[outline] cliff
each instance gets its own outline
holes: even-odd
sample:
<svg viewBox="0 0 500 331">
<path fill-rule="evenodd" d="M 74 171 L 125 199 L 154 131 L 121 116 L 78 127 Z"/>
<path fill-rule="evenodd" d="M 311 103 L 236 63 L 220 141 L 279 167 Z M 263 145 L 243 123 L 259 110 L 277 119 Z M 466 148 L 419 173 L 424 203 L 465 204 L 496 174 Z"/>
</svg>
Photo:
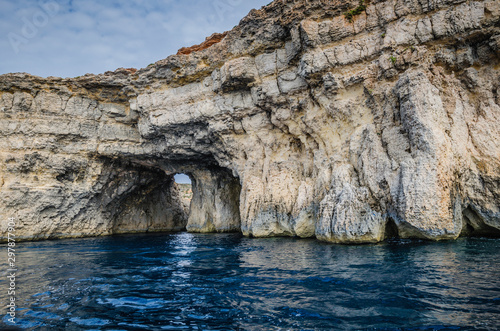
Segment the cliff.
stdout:
<svg viewBox="0 0 500 331">
<path fill-rule="evenodd" d="M 18 238 L 33 239 L 104 235 L 113 233 L 179 230 L 202 232 L 241 231 L 244 235 L 257 237 L 276 236 L 313 237 L 335 243 L 373 243 L 395 236 L 403 238 L 453 239 L 463 235 L 500 235 L 500 3 L 495 0 L 474 1 L 456 0 L 392 0 L 361 3 L 357 1 L 277 0 L 260 10 L 254 10 L 220 41 L 188 54 L 175 55 L 139 70 L 126 69 L 69 79 L 13 74 L 0 76 L 0 194 L 1 234 L 5 240 L 8 217 L 16 217 Z M 193 198 L 188 218 L 172 175 L 186 172 L 193 180 Z"/>
</svg>

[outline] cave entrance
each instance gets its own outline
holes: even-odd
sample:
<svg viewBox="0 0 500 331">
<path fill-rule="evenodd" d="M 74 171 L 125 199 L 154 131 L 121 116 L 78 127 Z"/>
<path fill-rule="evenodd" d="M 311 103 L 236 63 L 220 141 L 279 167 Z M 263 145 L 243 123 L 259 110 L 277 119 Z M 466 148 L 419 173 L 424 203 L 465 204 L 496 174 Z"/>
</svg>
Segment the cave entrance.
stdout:
<svg viewBox="0 0 500 331">
<path fill-rule="evenodd" d="M 465 237 L 496 237 L 500 236 L 500 230 L 496 229 L 497 228 L 491 226 L 486 223 L 483 217 L 481 217 L 480 213 L 473 208 L 469 206 L 462 212 L 463 218 L 463 227 L 460 236 Z"/>
<path fill-rule="evenodd" d="M 227 169 L 213 166 L 199 167 L 184 165 L 175 165 L 168 169 L 158 169 L 146 167 L 128 168 L 128 172 L 121 178 L 115 178 L 114 185 L 109 188 L 113 207 L 108 209 L 115 211 L 113 215 L 113 233 L 157 232 L 185 231 L 200 233 L 229 232 L 241 232 L 241 224 L 239 210 L 241 188 L 239 178 L 234 176 L 232 172 Z"/>
<path fill-rule="evenodd" d="M 193 198 L 193 191 L 192 180 L 190 176 L 186 174 L 182 173 L 177 173 L 179 174 L 174 175 L 174 180 L 176 184 L 179 189 L 179 195 L 181 199 L 182 206 L 188 218 L 190 214 L 191 202 Z"/>
<path fill-rule="evenodd" d="M 386 223 L 385 229 L 384 240 L 388 241 L 400 239 L 399 230 L 397 225 L 395 221 L 392 217 L 389 217 Z"/>
<path fill-rule="evenodd" d="M 109 232 L 114 234 L 131 233 L 164 232 L 174 232 L 186 230 L 187 218 L 186 208 L 189 213 L 189 204 L 184 208 L 180 194 L 179 188 L 172 175 L 160 169 L 129 164 L 109 163 L 114 175 L 110 177 L 110 182 L 105 186 L 101 195 L 101 203 L 105 210 L 105 216 L 111 220 Z"/>
</svg>

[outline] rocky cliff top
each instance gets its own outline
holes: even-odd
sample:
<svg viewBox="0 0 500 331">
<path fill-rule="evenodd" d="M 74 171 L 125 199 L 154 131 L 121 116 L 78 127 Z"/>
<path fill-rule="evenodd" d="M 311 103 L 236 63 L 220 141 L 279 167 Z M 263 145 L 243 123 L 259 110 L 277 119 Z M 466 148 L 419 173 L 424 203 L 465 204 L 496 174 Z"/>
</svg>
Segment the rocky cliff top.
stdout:
<svg viewBox="0 0 500 331">
<path fill-rule="evenodd" d="M 196 81 L 209 74 L 229 59 L 247 55 L 256 55 L 263 51 L 283 47 L 286 41 L 291 38 L 291 30 L 297 23 L 307 17 L 317 20 L 340 15 L 349 8 L 357 6 L 358 1 L 306 1 L 282 0 L 273 2 L 258 10 L 253 10 L 234 28 L 230 31 L 218 34 L 221 38 L 215 43 L 209 44 L 209 47 L 196 47 L 187 54 L 178 54 L 170 56 L 146 67 L 138 70 L 121 68 L 101 74 L 87 74 L 81 77 L 71 78 L 48 77 L 44 78 L 24 73 L 16 73 L 0 75 L 0 91 L 8 91 L 16 89 L 23 90 L 42 88 L 54 88 L 61 86 L 75 90 L 92 90 L 96 87 L 116 90 L 119 94 L 129 96 L 133 95 L 155 83 L 167 86 L 178 86 L 192 81 Z"/>
<path fill-rule="evenodd" d="M 346 1 L 314 0 L 276 0 L 258 10 L 254 9 L 233 29 L 222 34 L 214 34 L 215 42 L 207 36 L 207 42 L 186 49 L 139 70 L 132 68 L 122 68 L 96 75 L 90 74 L 74 78 L 48 77 L 44 78 L 24 73 L 14 73 L 0 76 L 0 91 L 7 91 L 15 89 L 26 90 L 37 88 L 55 88 L 59 86 L 73 90 L 87 90 L 91 91 L 97 87 L 109 89 L 111 94 L 115 94 L 118 99 L 122 96 L 132 97 L 152 87 L 174 87 L 201 80 L 230 59 L 246 56 L 253 56 L 284 47 L 289 43 L 298 43 L 296 39 L 308 38 L 307 27 L 301 24 L 306 18 L 308 22 L 324 22 L 336 18 L 339 30 L 344 30 L 337 37 L 329 38 L 328 43 L 350 38 L 379 29 L 390 23 L 410 14 L 416 16 L 436 12 L 449 6 L 469 2 L 465 0 L 442 0 L 431 3 L 422 3 L 418 0 L 394 1 L 389 11 L 381 5 L 386 1 L 369 0 L 361 2 L 354 0 Z M 493 0 L 485 1 L 487 17 L 489 13 L 491 20 L 480 30 L 466 37 L 481 40 L 495 33 L 499 27 L 495 25 L 498 8 Z M 414 40 L 408 40 L 402 43 L 397 42 L 384 43 L 384 48 L 391 49 L 396 46 L 415 45 L 419 43 Z M 440 46 L 444 42 L 455 44 L 465 41 L 450 33 L 447 40 L 440 39 Z M 367 9 L 350 19 L 348 13 L 357 9 L 361 3 Z M 368 12 L 373 16 L 367 26 L 366 16 Z M 302 47 L 315 46 L 306 42 Z M 322 31 L 331 35 L 333 31 Z M 289 44 L 288 48 L 298 46 Z"/>
</svg>

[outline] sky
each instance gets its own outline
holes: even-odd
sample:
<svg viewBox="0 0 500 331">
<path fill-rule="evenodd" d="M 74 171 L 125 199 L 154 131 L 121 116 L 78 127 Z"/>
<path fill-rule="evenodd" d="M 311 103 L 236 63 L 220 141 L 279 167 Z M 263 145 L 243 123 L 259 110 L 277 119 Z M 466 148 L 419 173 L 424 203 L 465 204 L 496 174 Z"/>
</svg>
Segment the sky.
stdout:
<svg viewBox="0 0 500 331">
<path fill-rule="evenodd" d="M 0 0 L 0 74 L 15 72 L 25 72 L 40 76 L 76 77 L 89 73 L 98 74 L 121 67 L 130 68 L 141 68 L 176 53 L 179 48 L 199 44 L 214 32 L 221 32 L 232 29 L 253 8 L 260 8 L 271 0 Z"/>
<path fill-rule="evenodd" d="M 176 183 L 183 184 L 191 184 L 191 180 L 188 175 L 184 174 L 176 174 L 174 177 Z"/>
</svg>

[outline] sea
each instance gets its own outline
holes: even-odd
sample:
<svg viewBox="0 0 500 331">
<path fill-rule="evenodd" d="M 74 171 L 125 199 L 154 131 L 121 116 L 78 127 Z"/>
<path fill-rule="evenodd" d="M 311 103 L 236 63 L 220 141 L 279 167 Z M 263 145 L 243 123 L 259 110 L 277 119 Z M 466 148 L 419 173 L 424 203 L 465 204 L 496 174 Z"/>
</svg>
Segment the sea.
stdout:
<svg viewBox="0 0 500 331">
<path fill-rule="evenodd" d="M 254 239 L 235 234 L 206 234 L 172 233 L 129 235 L 94 238 L 16 243 L 15 295 L 9 295 L 10 282 L 7 261 L 7 244 L 0 245 L 1 270 L 0 287 L 0 301 L 3 309 L 0 321 L 0 330 L 401 330 L 500 330 L 500 239 L 478 238 L 465 238 L 454 241 L 436 242 L 413 240 L 394 240 L 375 245 L 335 245 L 312 240 L 285 238 Z M 8 305 L 13 296 L 16 302 L 14 325 Z"/>
</svg>

